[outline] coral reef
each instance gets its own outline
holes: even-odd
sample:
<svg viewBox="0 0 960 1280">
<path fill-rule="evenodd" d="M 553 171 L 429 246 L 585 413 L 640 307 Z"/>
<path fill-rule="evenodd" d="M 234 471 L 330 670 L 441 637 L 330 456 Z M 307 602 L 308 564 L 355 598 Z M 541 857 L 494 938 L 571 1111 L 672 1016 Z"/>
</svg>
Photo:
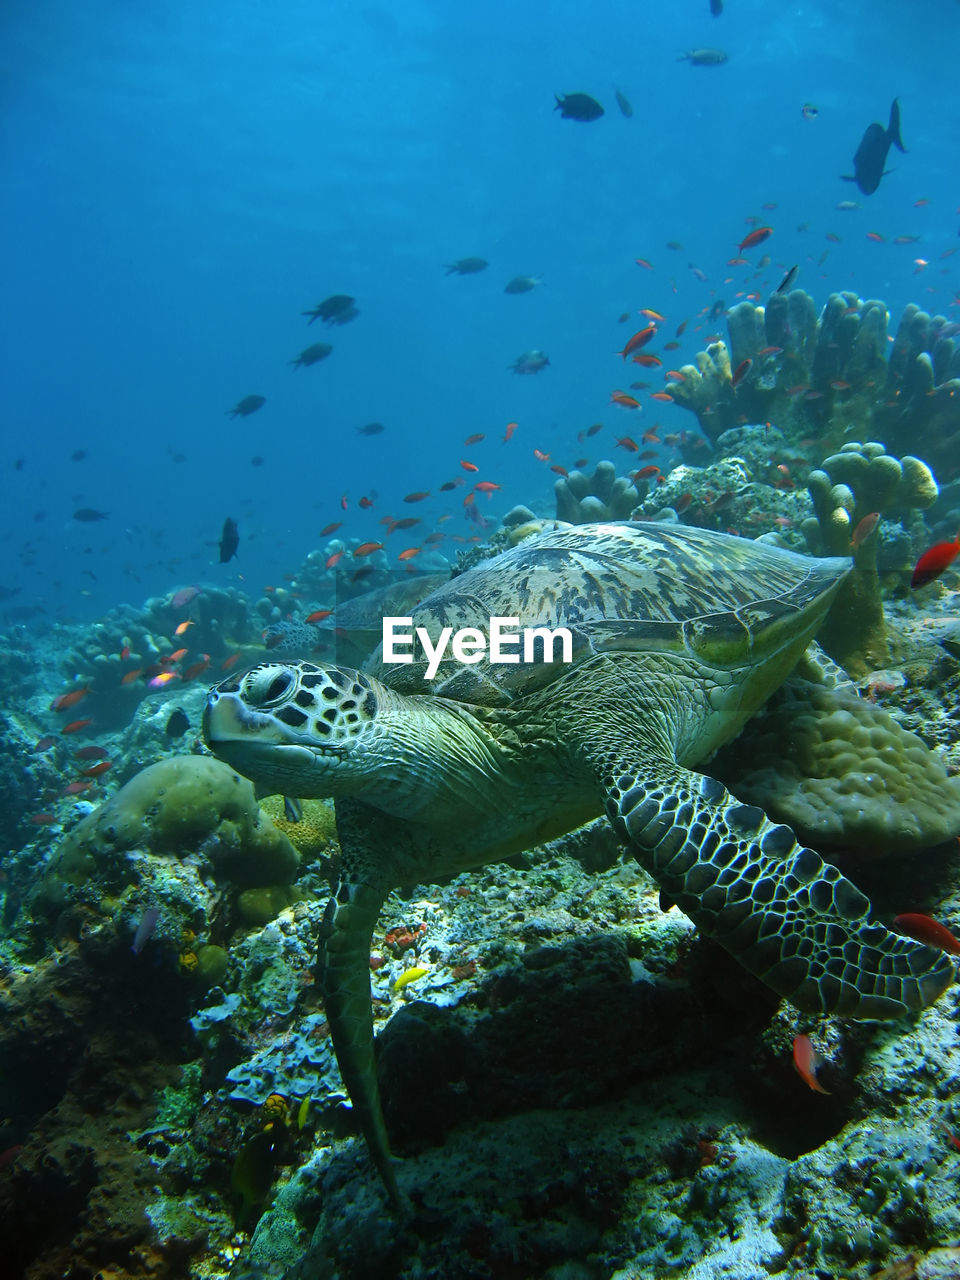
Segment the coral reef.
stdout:
<svg viewBox="0 0 960 1280">
<path fill-rule="evenodd" d="M 143 770 L 111 798 L 79 823 L 64 840 L 49 872 L 68 884 L 79 884 L 96 872 L 130 876 L 123 866 L 127 852 L 138 847 L 151 854 L 182 857 L 194 851 L 210 862 L 215 877 L 250 887 L 287 882 L 295 877 L 300 862 L 296 850 L 259 809 L 251 783 L 217 760 L 203 756 L 169 757 Z"/>
<path fill-rule="evenodd" d="M 718 339 L 697 355 L 695 363 L 681 366 L 682 381 L 669 381 L 666 389 L 676 403 L 694 413 L 705 435 L 715 444 L 724 430 L 749 421 L 774 421 L 794 445 L 812 436 L 835 448 L 851 437 L 880 441 L 895 454 L 905 450 L 921 456 L 950 479 L 960 471 L 960 350 L 956 341 L 957 327 L 941 316 L 931 317 L 913 304 L 906 306 L 887 360 L 888 309 L 882 301 L 863 301 L 852 293 L 831 293 L 818 317 L 813 299 L 801 289 L 771 296 L 764 308 L 745 299 L 730 310 L 727 319 L 730 344 Z"/>
<path fill-rule="evenodd" d="M 617 477 L 614 463 L 600 460 L 596 465 L 592 476 L 576 470 L 557 480 L 555 487 L 557 520 L 572 524 L 581 524 L 628 519 L 647 493 L 646 482 L 636 482 L 627 477 Z"/>
<path fill-rule="evenodd" d="M 910 454 L 899 460 L 886 452 L 882 443 L 871 441 L 865 443 L 849 442 L 808 475 L 807 481 L 816 516 L 804 522 L 803 529 L 812 552 L 818 555 L 852 555 L 855 571 L 844 585 L 818 638 L 828 653 L 854 674 L 863 674 L 867 669 L 884 665 L 888 659 L 886 629 L 877 559 L 879 542 L 877 516 L 898 517 L 909 528 L 912 515 L 935 504 L 938 494 L 937 482 L 927 464 Z"/>
</svg>

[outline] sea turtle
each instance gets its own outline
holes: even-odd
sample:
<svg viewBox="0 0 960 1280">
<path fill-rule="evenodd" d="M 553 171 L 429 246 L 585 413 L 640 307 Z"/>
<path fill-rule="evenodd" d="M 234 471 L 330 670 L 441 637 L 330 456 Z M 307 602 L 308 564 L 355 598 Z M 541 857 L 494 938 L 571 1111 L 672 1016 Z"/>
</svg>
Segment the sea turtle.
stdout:
<svg viewBox="0 0 960 1280">
<path fill-rule="evenodd" d="M 369 976 L 370 937 L 388 891 L 476 868 L 557 836 L 605 811 L 617 832 L 674 903 L 763 982 L 804 1010 L 871 1018 L 896 1016 L 932 1003 L 953 979 L 949 957 L 868 921 L 869 901 L 851 882 L 758 808 L 741 803 L 713 778 L 692 770 L 740 728 L 788 674 L 813 636 L 850 568 L 847 559 L 816 559 L 732 536 L 663 523 L 628 522 L 559 528 L 529 539 L 440 586 L 410 612 L 435 642 L 442 627 L 490 629 L 490 617 L 518 620 L 519 628 L 569 628 L 571 660 L 492 663 L 488 656 L 470 666 L 446 658 L 430 681 L 425 656 L 393 666 L 374 653 L 363 672 L 305 662 L 267 662 L 210 690 L 204 720 L 205 738 L 214 752 L 269 793 L 309 797 L 334 796 L 342 854 L 341 881 L 324 914 L 317 974 L 340 1068 L 371 1155 L 393 1200 L 399 1199 L 375 1079 Z"/>
</svg>

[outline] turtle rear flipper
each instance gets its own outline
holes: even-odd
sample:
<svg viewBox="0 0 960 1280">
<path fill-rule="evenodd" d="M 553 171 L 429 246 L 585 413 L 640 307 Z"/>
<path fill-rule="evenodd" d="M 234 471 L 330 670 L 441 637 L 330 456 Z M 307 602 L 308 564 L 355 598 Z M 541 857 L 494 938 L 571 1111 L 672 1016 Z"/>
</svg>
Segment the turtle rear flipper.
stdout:
<svg viewBox="0 0 960 1280">
<path fill-rule="evenodd" d="M 805 1011 L 865 1018 L 892 1018 L 921 1009 L 936 1000 L 955 978 L 953 962 L 945 953 L 893 933 L 869 919 L 870 901 L 833 866 L 799 844 L 789 827 L 772 823 L 759 808 L 741 803 L 715 780 L 667 761 L 647 761 L 646 770 L 606 766 L 604 779 L 607 811 L 618 833 L 627 837 L 637 858 L 704 934 L 713 938 L 764 983 Z"/>
</svg>

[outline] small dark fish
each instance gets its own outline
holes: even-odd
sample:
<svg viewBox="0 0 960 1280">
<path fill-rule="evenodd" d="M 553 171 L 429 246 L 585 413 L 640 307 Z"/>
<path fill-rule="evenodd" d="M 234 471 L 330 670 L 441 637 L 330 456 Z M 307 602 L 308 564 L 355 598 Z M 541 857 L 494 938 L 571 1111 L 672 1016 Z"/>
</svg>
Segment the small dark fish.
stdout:
<svg viewBox="0 0 960 1280">
<path fill-rule="evenodd" d="M 315 319 L 322 319 L 325 323 L 342 325 L 354 319 L 360 313 L 355 305 L 355 298 L 349 295 L 338 295 L 329 296 L 313 308 L 300 314 L 310 317 L 308 324 L 312 324 Z"/>
<path fill-rule="evenodd" d="M 190 726 L 189 718 L 181 708 L 176 708 L 169 717 L 164 730 L 165 735 L 170 738 L 180 738 L 189 730 Z"/>
<path fill-rule="evenodd" d="M 75 449 L 71 455 L 71 461 L 78 462 L 83 460 L 88 456 L 87 449 Z"/>
<path fill-rule="evenodd" d="M 808 120 L 817 118 L 819 114 L 819 110 L 815 104 L 809 103 L 804 103 L 801 108 L 801 114 L 803 118 Z"/>
<path fill-rule="evenodd" d="M 448 275 L 456 273 L 462 275 L 481 273 L 488 265 L 488 261 L 480 257 L 466 257 L 444 265 Z"/>
<path fill-rule="evenodd" d="M 677 58 L 678 62 L 685 60 L 696 66 L 718 66 L 724 64 L 728 59 L 728 55 L 724 50 L 709 48 L 698 48 L 684 53 Z"/>
<path fill-rule="evenodd" d="M 131 948 L 134 955 L 139 955 L 154 932 L 159 918 L 159 908 L 151 907 L 145 910 L 136 931 Z"/>
<path fill-rule="evenodd" d="M 710 13 L 715 17 L 721 16 L 723 12 L 723 0 L 709 0 Z"/>
<path fill-rule="evenodd" d="M 239 543 L 239 536 L 237 522 L 228 516 L 223 525 L 221 538 L 218 545 L 219 549 L 219 563 L 223 564 L 228 562 L 237 555 Z"/>
<path fill-rule="evenodd" d="M 886 171 L 884 167 L 891 145 L 895 145 L 901 152 L 906 153 L 900 134 L 900 112 L 898 99 L 893 99 L 888 126 L 885 130 L 881 124 L 874 122 L 868 126 L 854 156 L 854 175 L 841 175 L 843 180 L 855 182 L 862 193 L 869 195 L 876 191 Z"/>
<path fill-rule="evenodd" d="M 510 366 L 514 373 L 524 375 L 535 375 L 550 364 L 549 358 L 543 352 L 534 349 L 524 353 Z"/>
<path fill-rule="evenodd" d="M 384 431 L 384 425 L 378 422 L 370 422 L 356 429 L 359 434 L 363 434 L 369 436 L 377 435 Z"/>
<path fill-rule="evenodd" d="M 254 455 L 250 460 L 250 465 L 255 467 L 259 467 L 264 464 L 264 460 L 263 456 L 259 455 Z"/>
<path fill-rule="evenodd" d="M 266 397 L 256 394 L 252 394 L 242 398 L 232 409 L 225 412 L 234 418 L 240 416 L 246 417 L 260 409 L 266 403 Z"/>
<path fill-rule="evenodd" d="M 794 283 L 797 277 L 799 269 L 798 263 L 790 268 L 777 288 L 776 292 L 781 294 L 787 292 Z"/>
<path fill-rule="evenodd" d="M 622 115 L 626 118 L 631 118 L 633 115 L 633 109 L 630 102 L 620 90 L 615 89 L 615 98 Z"/>
<path fill-rule="evenodd" d="M 0 602 L 4 602 L 19 594 L 22 589 L 20 587 L 11 589 L 0 584 Z"/>
<path fill-rule="evenodd" d="M 581 122 L 592 122 L 603 116 L 605 110 L 600 103 L 590 95 L 583 93 L 575 93 L 563 95 L 555 95 L 556 99 L 555 110 L 560 110 L 562 118 L 575 120 Z"/>
<path fill-rule="evenodd" d="M 713 320 L 723 316 L 726 310 L 724 299 L 716 299 L 712 305 L 708 314 L 708 319 Z"/>
<path fill-rule="evenodd" d="M 297 798 L 284 795 L 283 798 L 285 819 L 292 823 L 299 823 L 303 817 L 303 805 L 301 800 Z"/>
<path fill-rule="evenodd" d="M 531 276 L 516 276 L 511 279 L 505 287 L 504 292 L 508 294 L 521 294 L 530 291 L 542 282 L 539 278 Z"/>
<path fill-rule="evenodd" d="M 333 349 L 332 344 L 322 342 L 313 344 L 302 351 L 296 359 L 289 362 L 294 368 L 305 367 L 317 363 L 330 355 Z"/>
<path fill-rule="evenodd" d="M 74 512 L 73 518 L 80 522 L 94 522 L 107 519 L 109 514 L 95 509 L 85 508 L 81 508 Z"/>
</svg>

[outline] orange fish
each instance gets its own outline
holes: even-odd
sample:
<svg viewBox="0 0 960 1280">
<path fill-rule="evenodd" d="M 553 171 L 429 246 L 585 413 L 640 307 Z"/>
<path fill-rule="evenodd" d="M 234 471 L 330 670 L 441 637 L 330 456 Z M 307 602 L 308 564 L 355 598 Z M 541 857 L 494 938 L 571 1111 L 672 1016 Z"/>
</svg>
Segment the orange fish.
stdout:
<svg viewBox="0 0 960 1280">
<path fill-rule="evenodd" d="M 475 490 L 488 494 L 500 489 L 501 485 L 488 481 L 479 481 L 474 486 Z"/>
<path fill-rule="evenodd" d="M 767 346 L 758 351 L 757 355 L 760 357 L 765 356 L 780 354 L 783 352 L 783 348 L 776 346 Z"/>
<path fill-rule="evenodd" d="M 505 434 L 503 438 L 503 443 L 507 443 L 510 439 L 519 425 L 515 422 L 508 422 L 506 425 Z"/>
<path fill-rule="evenodd" d="M 429 491 L 416 491 L 405 496 L 403 501 L 409 503 L 413 503 L 421 501 L 430 496 Z"/>
<path fill-rule="evenodd" d="M 166 659 L 167 662 L 174 663 L 181 661 L 186 656 L 189 651 L 187 648 L 181 648 L 171 653 Z"/>
<path fill-rule="evenodd" d="M 485 433 L 474 433 L 466 438 L 464 442 L 465 446 L 472 446 L 482 441 L 485 437 Z"/>
<path fill-rule="evenodd" d="M 475 502 L 475 494 L 472 490 L 464 497 L 463 504 L 465 507 L 470 506 Z"/>
<path fill-rule="evenodd" d="M 883 235 L 875 231 L 868 231 L 865 237 L 875 242 L 882 242 L 886 239 Z"/>
<path fill-rule="evenodd" d="M 560 464 L 553 464 L 550 468 L 551 471 L 566 478 L 569 474 L 568 470 Z"/>
<path fill-rule="evenodd" d="M 665 317 L 658 312 L 652 309 L 641 309 L 640 314 L 652 320 L 661 322 L 665 321 Z"/>
<path fill-rule="evenodd" d="M 539 449 L 534 448 L 533 452 L 535 457 L 538 461 L 547 462 L 550 458 L 550 454 L 539 450 Z"/>
<path fill-rule="evenodd" d="M 621 390 L 616 390 L 611 393 L 610 398 L 611 402 L 631 410 L 639 409 L 639 401 Z"/>
<path fill-rule="evenodd" d="M 655 430 L 651 429 L 643 433 L 640 441 L 645 444 L 657 444 L 662 443 L 661 439 L 656 434 Z"/>
<path fill-rule="evenodd" d="M 165 671 L 155 676 L 147 682 L 149 688 L 156 689 L 162 688 L 174 680 L 181 678 L 178 674 L 170 671 Z"/>
<path fill-rule="evenodd" d="M 960 533 L 956 540 L 939 542 L 922 554 L 914 568 L 911 580 L 911 588 L 916 589 L 932 582 L 948 568 L 960 552 Z"/>
<path fill-rule="evenodd" d="M 61 731 L 64 734 L 75 733 L 84 729 L 94 722 L 92 719 L 83 719 L 81 720 L 73 721 L 63 727 Z"/>
<path fill-rule="evenodd" d="M 625 360 L 627 356 L 638 350 L 647 344 L 652 339 L 656 332 L 656 325 L 650 325 L 645 328 L 636 332 L 630 337 L 621 351 L 617 352 Z"/>
<path fill-rule="evenodd" d="M 185 620 L 176 627 L 174 632 L 175 636 L 179 636 L 185 633 L 189 627 L 195 625 L 192 620 Z"/>
<path fill-rule="evenodd" d="M 960 955 L 960 941 L 942 924 L 931 917 L 921 913 L 905 913 L 894 917 L 893 926 L 896 931 L 913 939 L 954 955 Z"/>
<path fill-rule="evenodd" d="M 868 538 L 872 535 L 878 526 L 881 518 L 879 512 L 874 512 L 865 516 L 858 522 L 851 539 L 852 548 L 857 548 Z"/>
<path fill-rule="evenodd" d="M 61 794 L 64 796 L 79 794 L 87 790 L 93 785 L 91 781 L 76 781 L 72 782 L 65 787 Z"/>
<path fill-rule="evenodd" d="M 668 370 L 664 375 L 665 378 L 678 382 L 686 382 L 686 376 L 681 371 L 675 370 Z"/>
<path fill-rule="evenodd" d="M 121 685 L 127 685 L 132 683 L 144 674 L 144 668 L 137 668 L 126 673 L 121 679 Z"/>
<path fill-rule="evenodd" d="M 326 525 L 320 532 L 319 536 L 324 537 L 330 535 L 342 526 L 343 521 L 338 521 Z"/>
<path fill-rule="evenodd" d="M 82 777 L 87 777 L 92 778 L 100 776 L 112 767 L 112 761 L 105 760 L 89 768 L 80 771 Z"/>
<path fill-rule="evenodd" d="M 354 558 L 359 558 L 367 556 L 379 550 L 384 550 L 384 544 L 376 541 L 369 541 L 363 543 L 352 552 Z"/>
<path fill-rule="evenodd" d="M 410 547 L 399 553 L 397 560 L 404 561 L 411 559 L 420 553 L 421 547 Z"/>
<path fill-rule="evenodd" d="M 332 569 L 339 561 L 344 553 L 341 550 L 330 555 L 325 562 L 325 569 Z"/>
<path fill-rule="evenodd" d="M 311 624 L 321 621 L 331 616 L 333 611 L 329 609 L 321 609 L 313 612 L 305 618 L 306 623 Z"/>
<path fill-rule="evenodd" d="M 131 650 L 129 645 L 124 645 L 120 652 L 120 659 L 125 662 L 131 655 Z"/>
<path fill-rule="evenodd" d="M 193 664 L 183 672 L 183 681 L 189 681 L 195 679 L 205 671 L 210 665 L 210 657 L 205 655 L 204 659 Z"/>
<path fill-rule="evenodd" d="M 82 700 L 89 693 L 89 687 L 87 686 L 74 690 L 56 697 L 52 702 L 49 709 L 56 712 L 62 712 L 74 706 Z"/>
<path fill-rule="evenodd" d="M 650 478 L 660 474 L 660 468 L 655 465 L 648 465 L 632 473 L 634 480 Z"/>
<path fill-rule="evenodd" d="M 627 436 L 617 439 L 615 447 L 623 447 L 629 452 L 638 452 L 639 446 L 631 437 Z"/>
<path fill-rule="evenodd" d="M 661 367 L 663 362 L 660 358 L 654 355 L 642 353 L 637 355 L 633 356 L 633 362 L 638 364 L 642 367 Z"/>
<path fill-rule="evenodd" d="M 222 670 L 228 670 L 238 662 L 241 656 L 238 652 L 229 656 L 221 663 L 220 668 Z"/>
<path fill-rule="evenodd" d="M 745 250 L 753 248 L 767 240 L 773 232 L 773 228 L 768 226 L 762 226 L 753 230 L 742 240 L 738 246 L 738 251 L 742 254 Z"/>
<path fill-rule="evenodd" d="M 673 396 L 666 392 L 655 392 L 650 394 L 651 399 L 663 402 L 673 402 L 674 398 Z"/>
<path fill-rule="evenodd" d="M 809 1036 L 802 1034 L 795 1037 L 793 1043 L 793 1060 L 795 1068 L 810 1089 L 829 1096 L 829 1092 L 817 1081 L 816 1072 L 822 1064 L 822 1059 L 815 1049 Z"/>
<path fill-rule="evenodd" d="M 469 472 L 476 473 L 479 469 L 479 467 L 473 463 L 465 460 L 460 460 L 460 464 L 463 469 Z"/>
</svg>

